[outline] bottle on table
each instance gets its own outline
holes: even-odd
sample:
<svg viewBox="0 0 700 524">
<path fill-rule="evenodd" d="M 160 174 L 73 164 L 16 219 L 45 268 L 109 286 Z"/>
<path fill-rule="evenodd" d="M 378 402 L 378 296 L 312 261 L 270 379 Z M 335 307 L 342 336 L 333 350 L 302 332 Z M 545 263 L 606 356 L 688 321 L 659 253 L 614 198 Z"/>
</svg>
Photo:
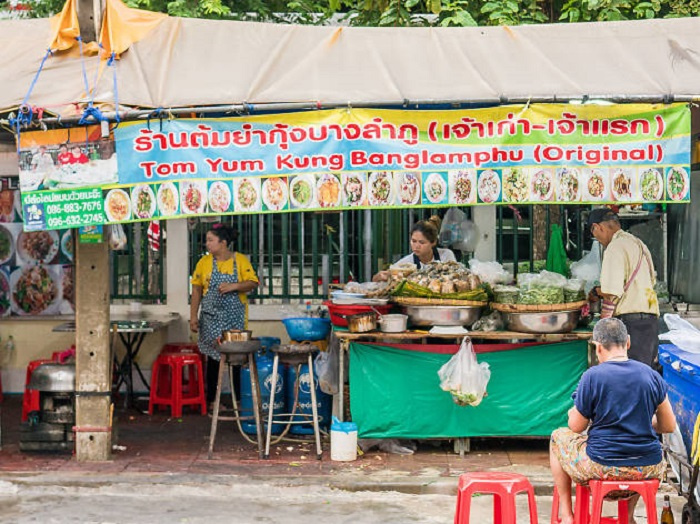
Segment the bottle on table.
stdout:
<svg viewBox="0 0 700 524">
<path fill-rule="evenodd" d="M 664 495 L 663 507 L 660 519 L 660 524 L 674 524 L 674 519 L 671 507 L 670 499 L 669 495 Z"/>
</svg>

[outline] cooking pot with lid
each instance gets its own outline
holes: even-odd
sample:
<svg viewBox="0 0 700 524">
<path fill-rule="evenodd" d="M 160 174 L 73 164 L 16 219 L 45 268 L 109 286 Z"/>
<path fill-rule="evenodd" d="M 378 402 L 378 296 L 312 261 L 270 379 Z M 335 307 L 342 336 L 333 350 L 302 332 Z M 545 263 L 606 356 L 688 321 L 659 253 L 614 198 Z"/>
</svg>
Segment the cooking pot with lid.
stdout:
<svg viewBox="0 0 700 524">
<path fill-rule="evenodd" d="M 386 315 L 382 315 L 378 322 L 381 331 L 388 333 L 397 333 L 406 331 L 408 316 L 401 314 L 388 314 Z"/>
</svg>

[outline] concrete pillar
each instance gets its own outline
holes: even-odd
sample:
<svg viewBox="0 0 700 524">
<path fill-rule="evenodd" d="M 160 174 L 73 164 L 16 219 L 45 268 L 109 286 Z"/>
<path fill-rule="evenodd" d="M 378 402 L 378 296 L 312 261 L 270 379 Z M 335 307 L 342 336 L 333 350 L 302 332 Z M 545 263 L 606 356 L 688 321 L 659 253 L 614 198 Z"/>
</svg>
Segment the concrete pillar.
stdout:
<svg viewBox="0 0 700 524">
<path fill-rule="evenodd" d="M 111 431 L 112 419 L 111 395 L 112 375 L 112 357 L 110 347 L 109 275 L 108 266 L 109 254 L 107 242 L 95 244 L 81 244 L 75 237 L 76 255 L 75 284 L 76 298 L 76 456 L 78 461 L 103 461 L 111 459 L 112 435 Z"/>
<path fill-rule="evenodd" d="M 77 7 L 78 20 L 82 39 L 85 43 L 97 40 L 97 35 L 99 35 L 103 11 L 103 0 L 78 0 Z"/>
<path fill-rule="evenodd" d="M 472 208 L 472 218 L 478 229 L 478 240 L 474 254 L 475 258 L 481 261 L 491 261 L 496 260 L 497 254 L 497 223 L 496 206 L 476 206 Z"/>
<path fill-rule="evenodd" d="M 166 270 L 165 281 L 166 291 L 166 303 L 168 311 L 176 312 L 181 315 L 181 321 L 170 324 L 168 332 L 168 342 L 181 342 L 189 340 L 189 266 L 189 234 L 187 226 L 187 219 L 173 219 L 161 222 L 166 228 L 167 233 Z"/>
</svg>

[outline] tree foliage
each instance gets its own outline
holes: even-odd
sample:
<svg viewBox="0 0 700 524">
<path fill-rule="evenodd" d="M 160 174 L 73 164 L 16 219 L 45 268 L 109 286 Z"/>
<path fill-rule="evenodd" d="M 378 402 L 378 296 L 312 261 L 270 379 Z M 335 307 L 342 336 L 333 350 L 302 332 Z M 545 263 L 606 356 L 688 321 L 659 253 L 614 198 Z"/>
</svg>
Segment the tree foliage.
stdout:
<svg viewBox="0 0 700 524">
<path fill-rule="evenodd" d="M 535 24 L 552 22 L 582 22 L 628 20 L 696 16 L 700 15 L 700 0 L 445 0 L 193 0 L 125 0 L 129 6 L 167 13 L 173 16 L 221 19 L 253 20 L 308 24 L 324 24 L 333 16 L 342 18 L 347 24 L 359 26 L 474 26 Z M 28 0 L 31 16 L 46 16 L 60 10 L 64 0 Z"/>
</svg>

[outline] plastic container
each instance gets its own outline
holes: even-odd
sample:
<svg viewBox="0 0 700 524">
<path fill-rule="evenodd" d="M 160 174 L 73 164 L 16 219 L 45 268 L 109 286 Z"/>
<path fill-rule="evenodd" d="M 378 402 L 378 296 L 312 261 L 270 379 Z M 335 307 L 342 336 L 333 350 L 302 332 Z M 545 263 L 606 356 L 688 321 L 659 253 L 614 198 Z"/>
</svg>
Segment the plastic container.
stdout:
<svg viewBox="0 0 700 524">
<path fill-rule="evenodd" d="M 313 318 L 300 317 L 296 318 L 288 318 L 282 320 L 289 336 L 291 340 L 299 342 L 306 341 L 314 341 L 326 339 L 330 332 L 331 324 L 329 319 L 321 318 Z"/>
<path fill-rule="evenodd" d="M 357 459 L 357 452 L 358 430 L 357 425 L 352 422 L 341 422 L 334 416 L 330 431 L 331 439 L 331 460 L 336 461 L 353 461 Z"/>
<path fill-rule="evenodd" d="M 662 344 L 659 349 L 659 361 L 663 368 L 663 377 L 669 387 L 668 395 L 681 432 L 686 449 L 690 451 L 694 425 L 700 409 L 700 354 L 685 352 L 673 344 Z"/>
<path fill-rule="evenodd" d="M 391 304 L 374 306 L 362 305 L 341 305 L 328 301 L 323 304 L 328 308 L 331 323 L 335 326 L 342 327 L 348 327 L 348 320 L 338 315 L 350 315 L 368 312 L 370 312 L 374 309 L 383 315 L 389 313 L 393 307 Z"/>
</svg>

